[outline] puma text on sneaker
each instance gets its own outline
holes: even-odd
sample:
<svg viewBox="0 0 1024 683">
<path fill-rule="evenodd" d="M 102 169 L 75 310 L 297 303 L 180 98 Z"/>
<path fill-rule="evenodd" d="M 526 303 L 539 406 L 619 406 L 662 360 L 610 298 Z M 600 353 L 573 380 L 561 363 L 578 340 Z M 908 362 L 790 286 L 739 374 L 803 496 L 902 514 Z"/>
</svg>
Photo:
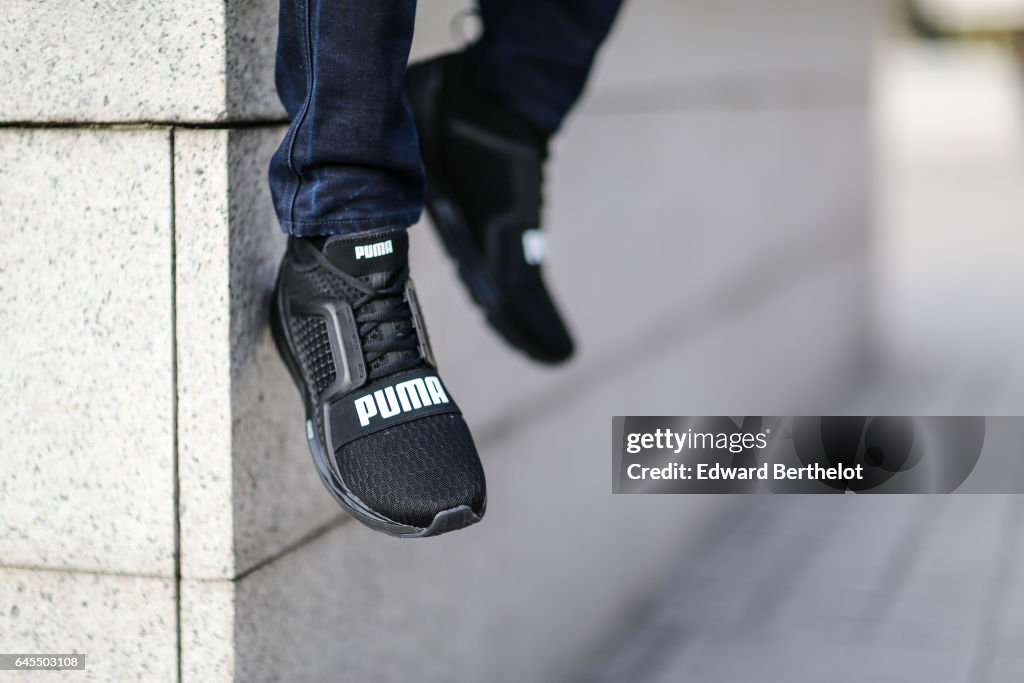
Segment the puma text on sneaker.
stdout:
<svg viewBox="0 0 1024 683">
<path fill-rule="evenodd" d="M 385 240 L 385 241 L 367 245 L 358 245 L 354 247 L 354 253 L 356 260 L 373 258 L 393 253 L 393 244 L 392 240 Z"/>
<path fill-rule="evenodd" d="M 449 404 L 449 400 L 438 378 L 433 376 L 408 380 L 361 397 L 355 400 L 355 409 L 362 427 L 367 427 L 373 417 L 385 420 L 401 414 L 433 405 Z"/>
<path fill-rule="evenodd" d="M 306 437 L 321 479 L 340 504 L 364 524 L 389 534 L 404 537 L 432 536 L 473 524 L 483 516 L 486 500 L 484 473 L 471 436 L 458 407 L 438 375 L 407 266 L 408 239 L 404 230 L 369 237 L 291 238 L 281 266 L 272 309 L 272 327 L 276 344 L 303 396 L 306 409 Z"/>
</svg>

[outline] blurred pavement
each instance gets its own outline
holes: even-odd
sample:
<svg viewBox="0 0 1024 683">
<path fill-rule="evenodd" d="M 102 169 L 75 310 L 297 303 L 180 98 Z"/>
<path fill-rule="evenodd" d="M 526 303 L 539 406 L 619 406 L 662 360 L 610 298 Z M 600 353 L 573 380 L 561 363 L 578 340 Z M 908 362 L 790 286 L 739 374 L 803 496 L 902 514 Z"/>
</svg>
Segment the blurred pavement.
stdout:
<svg viewBox="0 0 1024 683">
<path fill-rule="evenodd" d="M 583 679 L 588 683 L 668 683 L 688 681 L 707 683 L 1014 683 L 1024 679 L 1024 547 L 1019 531 L 1024 520 L 1024 498 L 1017 496 L 843 496 L 753 496 L 707 536 L 706 544 L 689 554 L 668 582 L 648 616 Z"/>
<path fill-rule="evenodd" d="M 770 682 L 1016 683 L 1024 679 L 1024 498 L 1018 496 L 850 497 L 748 497 L 697 547 L 681 556 L 659 595 L 583 677 L 586 683 L 699 681 L 703 683 Z M 873 310 L 878 331 L 875 369 L 860 388 L 843 399 L 850 414 L 1021 414 L 1024 409 L 1024 232 L 1024 76 L 1007 54 L 985 48 L 894 43 L 881 50 L 877 78 L 878 219 L 873 257 Z"/>
</svg>

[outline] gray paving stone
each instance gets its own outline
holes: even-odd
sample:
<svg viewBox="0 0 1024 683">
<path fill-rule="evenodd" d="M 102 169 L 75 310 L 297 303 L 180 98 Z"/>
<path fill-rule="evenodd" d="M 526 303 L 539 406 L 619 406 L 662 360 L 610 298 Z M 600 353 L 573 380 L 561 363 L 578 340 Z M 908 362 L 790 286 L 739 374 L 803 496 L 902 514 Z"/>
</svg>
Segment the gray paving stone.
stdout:
<svg viewBox="0 0 1024 683">
<path fill-rule="evenodd" d="M 79 572 L 25 570 L 0 568 L 0 642 L 6 654 L 85 654 L 85 671 L 3 673 L 2 680 L 69 680 L 105 682 L 112 681 L 174 681 L 177 676 L 176 609 L 173 579 L 94 574 Z"/>
<path fill-rule="evenodd" d="M 1019 531 L 1021 508 L 1013 496 L 895 497 L 848 496 L 804 497 L 749 498 L 681 566 L 656 603 L 659 608 L 632 629 L 641 636 L 625 641 L 621 653 L 594 667 L 593 681 L 615 680 L 606 673 L 634 665 L 639 681 L 709 680 L 966 681 L 1001 680 L 1017 667 L 1016 588 L 1021 574 Z M 659 641 L 655 636 L 659 628 L 671 635 Z M 814 533 L 815 527 L 825 527 L 826 533 Z"/>
<path fill-rule="evenodd" d="M 0 405 L 0 564 L 173 576 L 174 519 L 171 249 L 170 146 L 167 131 L 32 130 L 0 129 L 0 294 L 0 384 L 7 398 Z"/>
<path fill-rule="evenodd" d="M 975 634 L 983 633 L 992 605 L 989 599 L 998 567 L 999 553 L 1007 538 L 1006 520 L 1010 510 L 1010 498 L 1005 496 L 952 496 L 930 521 L 936 531 L 925 538 L 911 579 L 889 598 L 884 620 L 874 632 L 881 642 L 892 642 L 896 639 L 910 647 L 931 648 L 935 650 L 964 649 L 972 653 L 978 645 Z"/>
<path fill-rule="evenodd" d="M 989 680 L 992 683 L 1014 683 L 1024 678 L 1024 657 L 1001 657 L 996 660 L 992 668 Z"/>
<path fill-rule="evenodd" d="M 666 683 L 697 679 L 711 683 L 730 683 L 737 681 L 773 682 L 782 680 L 809 683 L 826 680 L 841 683 L 927 681 L 954 683 L 966 680 L 970 662 L 962 653 L 948 653 L 916 650 L 903 647 L 873 648 L 868 649 L 845 640 L 842 630 L 835 622 L 812 628 L 790 628 L 787 640 L 780 643 L 769 635 L 723 643 L 705 643 L 694 645 L 691 654 L 673 669 L 664 671 L 655 681 Z"/>
<path fill-rule="evenodd" d="M 0 82 L 0 121 L 35 122 L 131 122 L 135 121 L 208 122 L 232 120 L 279 120 L 285 117 L 274 88 L 273 73 L 277 23 L 277 3 L 269 0 L 227 2 L 146 0 L 129 3 L 70 1 L 57 4 L 30 0 L 13 0 L 6 5 L 0 28 L 0 71 L 9 77 Z"/>
<path fill-rule="evenodd" d="M 225 79 L 227 116 L 232 120 L 284 120 L 286 115 L 277 95 L 274 80 L 274 67 L 277 39 L 278 3 L 274 0 L 227 0 L 223 5 L 225 16 Z"/>
<path fill-rule="evenodd" d="M 182 570 L 185 576 L 231 576 L 235 568 L 233 541 L 234 523 L 230 374 L 231 368 L 228 186 L 230 182 L 227 155 L 228 131 L 178 131 L 174 143 L 176 226 L 176 322 L 178 329 L 178 439 Z"/>
<path fill-rule="evenodd" d="M 269 299 L 285 239 L 276 225 L 265 180 L 267 162 L 283 131 L 277 127 L 229 131 L 179 131 L 175 138 L 179 414 L 179 436 L 183 573 L 190 578 L 232 578 L 338 516 L 339 510 L 320 483 L 311 462 L 302 427 L 304 420 L 299 395 L 275 351 L 269 331 Z"/>
<path fill-rule="evenodd" d="M 178 2 L 144 0 L 128 3 L 73 0 L 57 3 L 34 0 L 10 0 L 5 5 L 0 27 L 0 72 L 6 74 L 0 85 L 0 121 L 127 121 L 172 120 L 207 121 L 225 117 L 225 40 L 223 4 L 197 0 Z"/>
<path fill-rule="evenodd" d="M 235 645 L 235 613 L 234 604 L 236 583 L 226 580 L 200 580 L 184 579 L 180 587 L 180 612 L 181 624 L 180 639 L 181 683 L 213 683 L 241 680 L 235 677 L 237 656 Z"/>
</svg>

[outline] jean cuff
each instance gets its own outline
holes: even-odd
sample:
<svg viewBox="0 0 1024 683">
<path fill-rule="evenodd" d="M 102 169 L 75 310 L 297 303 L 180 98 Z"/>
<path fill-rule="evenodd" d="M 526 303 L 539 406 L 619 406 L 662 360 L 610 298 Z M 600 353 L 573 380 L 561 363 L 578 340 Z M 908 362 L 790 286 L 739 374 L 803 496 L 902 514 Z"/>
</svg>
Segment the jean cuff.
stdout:
<svg viewBox="0 0 1024 683">
<path fill-rule="evenodd" d="M 329 219 L 312 221 L 280 221 L 281 228 L 287 234 L 297 237 L 307 237 L 337 235 L 363 235 L 397 229 L 407 229 L 418 222 L 422 212 L 416 211 L 390 215 L 358 218 Z"/>
</svg>

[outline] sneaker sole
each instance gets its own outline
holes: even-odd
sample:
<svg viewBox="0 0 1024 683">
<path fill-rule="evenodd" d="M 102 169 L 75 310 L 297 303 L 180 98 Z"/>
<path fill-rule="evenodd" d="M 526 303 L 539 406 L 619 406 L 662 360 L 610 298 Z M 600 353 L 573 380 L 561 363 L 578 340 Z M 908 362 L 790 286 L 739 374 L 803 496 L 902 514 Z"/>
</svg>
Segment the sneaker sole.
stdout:
<svg viewBox="0 0 1024 683">
<path fill-rule="evenodd" d="M 332 468 L 324 446 L 320 442 L 316 426 L 317 408 L 305 387 L 296 360 L 297 356 L 284 320 L 279 274 L 278 283 L 275 287 L 273 311 L 271 316 L 271 329 L 276 348 L 291 376 L 303 400 L 306 418 L 305 427 L 307 442 L 317 471 L 323 484 L 342 507 L 358 521 L 374 530 L 399 538 L 421 538 L 434 536 L 468 527 L 480 521 L 486 510 L 486 498 L 479 514 L 475 513 L 469 505 L 462 505 L 437 513 L 429 526 L 422 528 L 398 523 L 377 513 L 347 488 Z"/>
</svg>

